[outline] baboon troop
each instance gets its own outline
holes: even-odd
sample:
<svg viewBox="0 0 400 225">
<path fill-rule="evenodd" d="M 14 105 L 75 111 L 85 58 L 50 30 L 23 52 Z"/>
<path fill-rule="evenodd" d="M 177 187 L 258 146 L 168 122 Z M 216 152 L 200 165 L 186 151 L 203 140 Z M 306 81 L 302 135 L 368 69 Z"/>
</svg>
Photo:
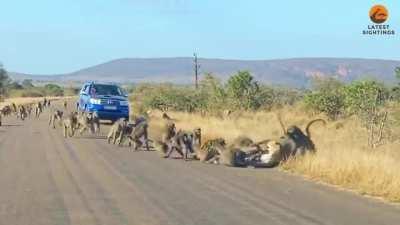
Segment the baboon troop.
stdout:
<svg viewBox="0 0 400 225">
<path fill-rule="evenodd" d="M 208 140 L 203 143 L 201 141 L 201 129 L 197 128 L 192 132 L 177 130 L 176 125 L 168 119 L 162 132 L 160 140 L 154 140 L 154 148 L 159 152 L 162 157 L 169 158 L 174 154 L 185 160 L 191 159 L 210 164 L 218 164 L 233 167 L 242 167 L 269 168 L 277 166 L 283 161 L 287 160 L 291 157 L 295 157 L 303 155 L 307 153 L 314 153 L 316 149 L 311 137 L 310 128 L 314 123 L 318 122 L 327 123 L 321 119 L 312 120 L 308 123 L 304 133 L 299 127 L 294 125 L 285 129 L 282 121 L 279 117 L 279 121 L 284 131 L 283 136 L 277 140 L 265 140 L 257 142 L 246 136 L 240 136 L 236 138 L 229 144 L 222 138 L 217 138 Z M 164 120 L 166 115 L 165 113 L 161 116 Z"/>
<path fill-rule="evenodd" d="M 228 143 L 225 139 L 221 138 L 208 139 L 204 141 L 202 138 L 202 129 L 197 127 L 192 130 L 177 129 L 175 122 L 177 122 L 164 112 L 159 118 L 163 125 L 158 139 L 150 140 L 149 135 L 149 125 L 148 120 L 143 116 L 134 117 L 131 121 L 125 118 L 119 119 L 112 124 L 106 137 L 108 143 L 119 146 L 123 146 L 127 144 L 129 148 L 135 151 L 140 150 L 148 151 L 152 148 L 159 153 L 162 158 L 173 158 L 177 157 L 186 161 L 194 160 L 198 160 L 203 163 L 224 165 L 231 167 L 241 167 L 270 168 L 276 166 L 290 158 L 302 156 L 309 153 L 312 154 L 316 152 L 316 148 L 311 135 L 310 129 L 315 123 L 319 122 L 325 125 L 326 121 L 322 119 L 317 119 L 309 121 L 304 130 L 295 125 L 290 126 L 286 128 L 281 118 L 278 115 L 278 119 L 284 134 L 277 140 L 272 140 L 268 139 L 257 142 L 246 136 L 239 136 Z M 57 104 L 50 106 L 50 100 L 44 98 L 44 100 L 33 104 L 25 104 L 17 105 L 14 103 L 4 106 L 0 111 L 0 127 L 5 117 L 15 115 L 18 119 L 23 120 L 30 117 L 33 110 L 38 119 L 45 108 L 50 108 L 49 115 L 48 125 L 55 129 L 57 123 L 63 130 L 63 134 L 64 138 L 73 137 L 77 132 L 81 135 L 88 131 L 93 135 L 100 135 L 100 117 L 96 112 L 68 111 L 68 104 L 66 100 L 62 101 L 60 108 L 55 108 Z M 225 115 L 232 114 L 227 111 Z"/>
</svg>

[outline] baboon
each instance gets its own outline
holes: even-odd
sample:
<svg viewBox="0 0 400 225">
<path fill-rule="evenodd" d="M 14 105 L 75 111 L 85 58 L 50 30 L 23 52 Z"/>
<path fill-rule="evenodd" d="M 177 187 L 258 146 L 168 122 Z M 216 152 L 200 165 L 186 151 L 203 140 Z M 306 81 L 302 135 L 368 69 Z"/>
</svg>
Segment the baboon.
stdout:
<svg viewBox="0 0 400 225">
<path fill-rule="evenodd" d="M 47 100 L 48 99 L 44 98 L 43 103 L 43 107 L 47 107 Z"/>
<path fill-rule="evenodd" d="M 65 100 L 63 104 L 65 110 L 66 108 L 67 110 L 67 106 L 68 104 L 66 100 Z"/>
<path fill-rule="evenodd" d="M 11 115 L 12 111 L 11 107 L 8 105 L 7 105 L 1 109 L 1 113 L 3 116 L 7 116 Z"/>
<path fill-rule="evenodd" d="M 307 125 L 305 130 L 306 134 L 305 135 L 299 127 L 293 125 L 286 129 L 285 128 L 281 120 L 280 121 L 282 128 L 284 132 L 284 136 L 281 137 L 279 142 L 281 146 L 281 149 L 283 160 L 285 160 L 292 156 L 303 155 L 309 152 L 313 153 L 316 151 L 314 143 L 312 139 L 310 131 L 310 127 L 316 122 L 322 122 L 325 126 L 326 121 L 322 119 L 317 119 L 310 121 Z"/>
<path fill-rule="evenodd" d="M 228 117 L 232 114 L 232 110 L 225 110 L 224 109 L 223 114 L 224 117 Z"/>
<path fill-rule="evenodd" d="M 176 134 L 176 129 L 175 124 L 171 122 L 167 122 L 160 132 L 162 132 L 161 136 L 161 140 L 156 140 L 154 143 L 154 147 L 157 152 L 159 152 L 159 153 L 161 157 L 165 157 L 167 152 L 169 151 L 171 144 L 170 144 L 172 137 L 174 137 Z"/>
<path fill-rule="evenodd" d="M 123 131 L 127 129 L 126 128 L 128 124 L 128 122 L 125 118 L 121 118 L 115 122 L 111 127 L 109 132 L 107 136 L 107 140 L 109 144 L 110 143 L 112 139 L 112 141 L 114 145 L 117 141 L 118 139 L 118 145 L 120 145 L 122 141 L 123 137 L 122 139 Z"/>
<path fill-rule="evenodd" d="M 167 113 L 163 112 L 162 117 L 163 119 L 168 120 L 172 120 L 171 117 L 168 116 Z"/>
<path fill-rule="evenodd" d="M 18 110 L 17 117 L 21 119 L 22 120 L 23 120 L 27 117 L 27 113 L 25 107 L 23 105 L 19 105 L 21 106 L 18 106 Z"/>
<path fill-rule="evenodd" d="M 51 104 L 49 99 L 47 102 L 47 107 L 50 107 Z"/>
<path fill-rule="evenodd" d="M 55 125 L 55 121 L 58 120 L 59 122 L 60 127 L 62 123 L 63 111 L 59 110 L 54 110 L 56 111 L 51 112 L 49 116 L 49 126 L 52 125 L 54 129 L 56 128 Z"/>
<path fill-rule="evenodd" d="M 67 138 L 67 134 L 70 137 L 74 136 L 75 130 L 77 127 L 77 112 L 71 112 L 63 121 L 63 125 L 64 137 Z"/>
<path fill-rule="evenodd" d="M 201 142 L 202 138 L 200 137 L 202 137 L 201 132 L 201 128 L 197 127 L 196 127 L 191 134 L 192 136 L 192 144 L 194 152 L 194 153 L 201 148 Z"/>
<path fill-rule="evenodd" d="M 92 114 L 91 125 L 92 123 L 91 127 L 93 131 L 92 132 L 92 133 L 99 134 L 100 132 L 100 119 L 96 111 Z"/>
<path fill-rule="evenodd" d="M 85 131 L 89 130 L 92 134 L 93 130 L 93 113 L 89 113 L 81 112 L 77 117 L 77 125 L 79 130 L 79 134 L 82 135 Z"/>
<path fill-rule="evenodd" d="M 171 138 L 170 143 L 170 145 L 168 151 L 165 156 L 165 158 L 168 158 L 175 150 L 183 159 L 187 160 L 188 156 L 189 153 L 193 153 L 192 139 L 189 133 L 180 130 Z"/>
<path fill-rule="evenodd" d="M 2 126 L 2 117 L 3 117 L 1 112 L 0 115 L 0 126 Z"/>
<path fill-rule="evenodd" d="M 15 103 L 12 103 L 12 110 L 14 114 L 17 114 L 17 107 Z"/>
<path fill-rule="evenodd" d="M 133 143 L 133 149 L 136 150 L 140 147 L 144 146 L 147 151 L 149 151 L 148 129 L 148 124 L 145 118 L 144 117 L 140 117 L 135 120 L 135 123 L 130 126 L 129 135 L 128 134 L 130 141 L 129 145 L 131 146 L 131 143 Z"/>
<path fill-rule="evenodd" d="M 26 110 L 28 114 L 28 116 L 31 116 L 32 110 L 32 106 L 33 105 L 29 104 L 26 106 Z"/>
<path fill-rule="evenodd" d="M 35 107 L 35 114 L 36 118 L 38 118 L 42 112 L 43 108 L 42 104 L 40 103 L 42 102 L 38 102 Z"/>
<path fill-rule="evenodd" d="M 189 153 L 191 157 L 196 157 L 195 153 L 201 148 L 201 128 L 195 128 L 192 132 L 186 131 L 178 131 L 175 136 L 171 138 L 170 145 L 171 145 L 169 151 L 166 155 L 166 157 L 169 157 L 172 152 L 177 151 L 186 161 L 189 157 Z"/>
</svg>

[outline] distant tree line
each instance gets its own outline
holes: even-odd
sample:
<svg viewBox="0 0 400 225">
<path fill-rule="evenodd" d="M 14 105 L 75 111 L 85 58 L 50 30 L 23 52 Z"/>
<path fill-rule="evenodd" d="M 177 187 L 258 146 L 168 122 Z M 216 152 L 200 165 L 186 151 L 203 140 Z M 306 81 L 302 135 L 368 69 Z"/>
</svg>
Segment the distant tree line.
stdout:
<svg viewBox="0 0 400 225">
<path fill-rule="evenodd" d="M 0 63 L 0 95 L 3 100 L 6 97 L 36 97 L 53 96 L 76 95 L 78 91 L 78 89 L 70 87 L 71 88 L 65 88 L 58 85 L 49 83 L 41 86 L 35 86 L 32 79 L 26 79 L 21 82 L 14 81 L 10 79 L 7 72 L 4 67 Z"/>
</svg>

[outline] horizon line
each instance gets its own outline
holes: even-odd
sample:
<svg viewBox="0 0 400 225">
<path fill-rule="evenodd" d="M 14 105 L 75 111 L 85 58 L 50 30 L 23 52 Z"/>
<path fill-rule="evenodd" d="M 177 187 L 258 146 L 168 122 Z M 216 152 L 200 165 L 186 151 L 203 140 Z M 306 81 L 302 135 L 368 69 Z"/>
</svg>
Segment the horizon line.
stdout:
<svg viewBox="0 0 400 225">
<path fill-rule="evenodd" d="M 240 59 L 230 58 L 208 57 L 198 57 L 199 60 L 213 60 L 236 61 L 243 61 L 248 62 L 255 61 L 259 62 L 266 61 L 271 61 L 294 60 L 302 60 L 325 59 L 334 59 L 357 60 L 374 60 L 387 61 L 400 62 L 400 59 L 377 58 L 361 57 L 338 57 L 324 56 L 322 57 L 296 57 L 282 58 L 260 59 Z M 105 61 L 105 62 L 92 65 L 86 66 L 82 68 L 71 71 L 73 72 L 55 73 L 49 73 L 45 74 L 35 73 L 30 73 L 20 72 L 13 70 L 7 70 L 6 65 L 5 68 L 8 73 L 12 73 L 21 75 L 44 76 L 49 76 L 66 75 L 81 71 L 82 70 L 94 67 L 101 65 L 122 60 L 149 60 L 172 59 L 191 59 L 194 57 L 184 56 L 169 56 L 167 57 L 125 57 L 117 58 Z M 4 65 L 0 60 L 0 64 Z"/>
</svg>

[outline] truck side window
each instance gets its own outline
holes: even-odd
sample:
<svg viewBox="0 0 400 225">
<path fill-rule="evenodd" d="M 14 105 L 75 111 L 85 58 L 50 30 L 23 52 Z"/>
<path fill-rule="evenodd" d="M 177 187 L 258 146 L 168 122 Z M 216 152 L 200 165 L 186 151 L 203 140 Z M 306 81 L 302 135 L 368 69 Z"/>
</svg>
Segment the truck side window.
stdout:
<svg viewBox="0 0 400 225">
<path fill-rule="evenodd" d="M 85 93 L 88 94 L 89 94 L 90 85 L 87 85 L 85 88 Z"/>
<path fill-rule="evenodd" d="M 87 90 L 88 85 L 84 85 L 81 90 L 81 92 L 87 93 L 86 92 L 86 88 Z"/>
</svg>

